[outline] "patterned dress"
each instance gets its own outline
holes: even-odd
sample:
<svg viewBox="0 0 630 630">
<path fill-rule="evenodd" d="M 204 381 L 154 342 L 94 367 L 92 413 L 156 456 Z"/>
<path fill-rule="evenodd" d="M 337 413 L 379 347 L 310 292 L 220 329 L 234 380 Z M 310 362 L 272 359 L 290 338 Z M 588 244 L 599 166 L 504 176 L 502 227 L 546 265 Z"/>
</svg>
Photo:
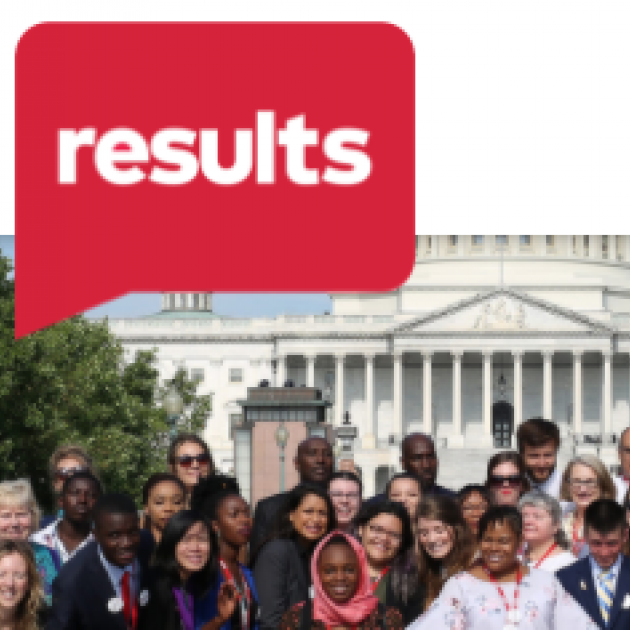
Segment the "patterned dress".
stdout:
<svg viewBox="0 0 630 630">
<path fill-rule="evenodd" d="M 408 630 L 500 630 L 510 628 L 504 602 L 497 590 L 496 584 L 479 579 L 464 571 L 448 580 L 439 597 L 423 616 L 410 626 Z M 523 577 L 520 587 L 518 607 L 519 622 L 517 626 L 511 626 L 520 630 L 598 630 L 598 626 L 592 621 L 577 602 L 565 591 L 552 573 L 531 568 L 529 574 Z M 514 584 L 501 584 L 510 605 L 514 602 Z"/>
<path fill-rule="evenodd" d="M 41 580 L 46 602 L 49 607 L 52 603 L 52 583 L 56 576 L 60 568 L 60 562 L 58 557 L 54 555 L 54 552 L 43 545 L 33 542 L 30 543 L 34 556 L 37 570 Z"/>
<path fill-rule="evenodd" d="M 280 623 L 279 630 L 299 630 L 301 625 L 301 610 L 303 602 L 294 606 L 288 611 L 283 616 Z M 404 626 L 403 618 L 399 611 L 393 608 L 387 608 L 385 616 L 386 623 L 385 627 L 389 630 L 403 630 Z M 358 630 L 379 630 L 383 627 L 381 618 L 376 610 L 364 621 L 356 626 L 352 626 Z M 312 621 L 311 626 L 311 630 L 327 630 L 326 625 L 320 621 Z"/>
</svg>

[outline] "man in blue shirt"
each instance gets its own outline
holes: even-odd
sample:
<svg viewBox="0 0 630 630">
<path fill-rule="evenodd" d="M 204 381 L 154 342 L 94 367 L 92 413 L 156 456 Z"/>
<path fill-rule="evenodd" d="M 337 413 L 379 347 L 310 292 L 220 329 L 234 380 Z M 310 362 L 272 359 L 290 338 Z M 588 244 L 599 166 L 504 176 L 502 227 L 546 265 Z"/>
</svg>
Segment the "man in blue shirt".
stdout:
<svg viewBox="0 0 630 630">
<path fill-rule="evenodd" d="M 589 548 L 589 555 L 573 564 L 558 571 L 557 576 L 567 592 L 573 596 L 602 630 L 618 630 L 630 628 L 630 559 L 622 555 L 622 549 L 629 538 L 624 509 L 613 500 L 596 500 L 586 509 L 584 518 L 585 538 Z"/>
</svg>

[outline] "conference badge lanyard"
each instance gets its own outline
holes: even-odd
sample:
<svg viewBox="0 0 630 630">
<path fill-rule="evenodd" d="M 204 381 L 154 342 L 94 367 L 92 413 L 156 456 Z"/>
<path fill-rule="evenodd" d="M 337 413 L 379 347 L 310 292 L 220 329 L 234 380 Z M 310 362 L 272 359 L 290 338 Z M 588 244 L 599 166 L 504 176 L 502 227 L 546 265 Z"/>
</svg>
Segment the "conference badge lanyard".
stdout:
<svg viewBox="0 0 630 630">
<path fill-rule="evenodd" d="M 539 569 L 546 559 L 554 552 L 557 547 L 557 543 L 554 542 L 547 550 L 543 555 L 533 566 L 533 568 L 538 569 Z"/>
<path fill-rule="evenodd" d="M 252 601 L 252 597 L 247 580 L 241 571 L 242 590 L 237 584 L 224 560 L 220 558 L 220 567 L 223 573 L 226 582 L 230 582 L 241 596 L 239 603 L 241 614 L 241 624 L 242 630 L 247 630 L 249 627 L 249 615 Z"/>
<path fill-rule="evenodd" d="M 173 587 L 172 591 L 175 597 L 179 611 L 183 630 L 194 630 L 194 603 L 192 595 L 186 592 L 184 588 L 177 588 Z"/>
<path fill-rule="evenodd" d="M 514 593 L 514 599 L 511 607 L 510 604 L 505 594 L 503 589 L 489 570 L 484 565 L 484 569 L 490 580 L 492 582 L 496 585 L 497 590 L 504 604 L 506 611 L 506 621 L 503 630 L 513 630 L 517 629 L 520 621 L 520 613 L 518 609 L 518 605 L 520 586 L 523 577 L 522 570 L 520 566 L 517 572 L 516 583 L 516 587 Z"/>
<path fill-rule="evenodd" d="M 372 592 L 373 593 L 375 592 L 382 579 L 386 576 L 389 571 L 389 567 L 386 567 L 386 568 L 382 570 L 378 578 L 371 584 Z"/>
</svg>

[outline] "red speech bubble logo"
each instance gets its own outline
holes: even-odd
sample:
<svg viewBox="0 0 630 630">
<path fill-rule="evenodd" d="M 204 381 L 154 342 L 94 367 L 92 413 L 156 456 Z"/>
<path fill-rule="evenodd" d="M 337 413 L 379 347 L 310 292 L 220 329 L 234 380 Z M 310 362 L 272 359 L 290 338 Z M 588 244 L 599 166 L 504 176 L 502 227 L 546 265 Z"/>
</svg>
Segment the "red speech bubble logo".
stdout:
<svg viewBox="0 0 630 630">
<path fill-rule="evenodd" d="M 16 55 L 16 337 L 131 291 L 384 291 L 400 285 L 410 273 L 414 258 L 414 51 L 405 33 L 386 24 L 40 24 L 22 36 Z"/>
</svg>

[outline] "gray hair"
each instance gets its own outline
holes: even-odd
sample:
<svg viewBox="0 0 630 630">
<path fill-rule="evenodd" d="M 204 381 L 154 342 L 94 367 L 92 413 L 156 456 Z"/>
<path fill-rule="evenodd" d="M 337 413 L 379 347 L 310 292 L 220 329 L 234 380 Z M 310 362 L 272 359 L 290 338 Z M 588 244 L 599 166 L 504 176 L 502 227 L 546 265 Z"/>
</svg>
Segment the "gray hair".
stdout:
<svg viewBox="0 0 630 630">
<path fill-rule="evenodd" d="M 564 532 L 561 526 L 562 520 L 562 509 L 558 500 L 538 489 L 534 489 L 522 495 L 519 500 L 517 508 L 521 513 L 524 507 L 532 507 L 544 509 L 550 515 L 553 525 L 559 527 L 555 537 L 555 541 L 561 547 L 568 549 L 568 541 Z"/>
<path fill-rule="evenodd" d="M 21 479 L 0 482 L 0 506 L 5 508 L 10 507 L 21 507 L 25 508 L 31 513 L 33 520 L 31 533 L 38 529 L 41 515 L 41 512 L 36 500 L 30 481 L 25 478 Z"/>
</svg>

